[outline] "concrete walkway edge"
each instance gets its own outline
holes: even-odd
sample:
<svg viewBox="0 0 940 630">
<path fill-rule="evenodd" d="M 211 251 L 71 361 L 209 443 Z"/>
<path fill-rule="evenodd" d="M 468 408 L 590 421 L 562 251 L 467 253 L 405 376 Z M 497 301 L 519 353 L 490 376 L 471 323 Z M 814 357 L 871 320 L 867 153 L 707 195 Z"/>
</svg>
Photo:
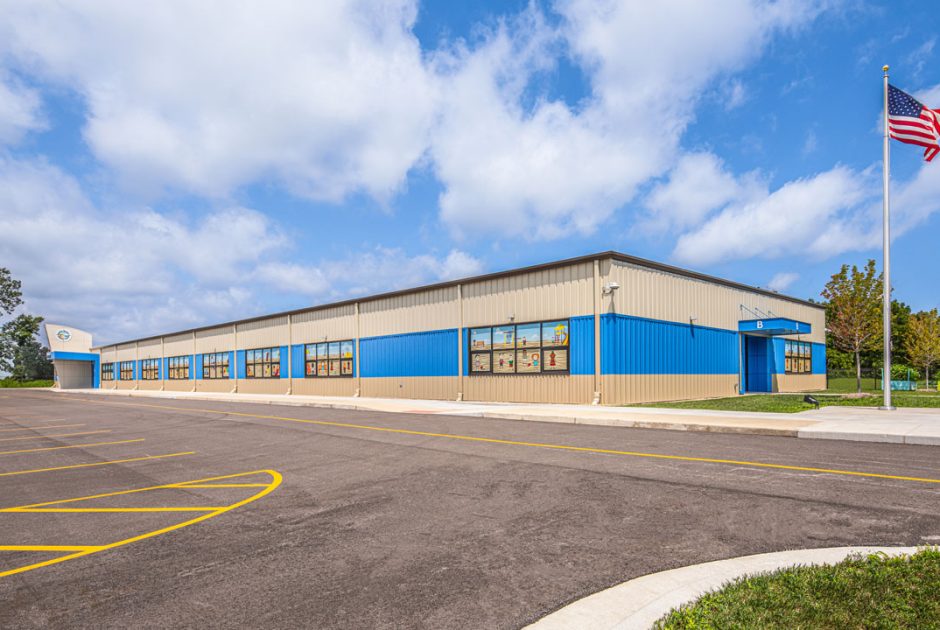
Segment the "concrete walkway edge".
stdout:
<svg viewBox="0 0 940 630">
<path fill-rule="evenodd" d="M 729 581 L 743 576 L 760 574 L 798 565 L 812 565 L 835 564 L 854 554 L 884 553 L 890 556 L 909 555 L 917 551 L 917 547 L 869 547 L 860 546 L 797 550 L 753 555 L 705 563 L 651 574 L 633 579 L 576 601 L 527 626 L 527 630 L 568 630 L 575 628 L 582 630 L 647 630 L 656 621 L 673 609 L 721 587 Z"/>
</svg>

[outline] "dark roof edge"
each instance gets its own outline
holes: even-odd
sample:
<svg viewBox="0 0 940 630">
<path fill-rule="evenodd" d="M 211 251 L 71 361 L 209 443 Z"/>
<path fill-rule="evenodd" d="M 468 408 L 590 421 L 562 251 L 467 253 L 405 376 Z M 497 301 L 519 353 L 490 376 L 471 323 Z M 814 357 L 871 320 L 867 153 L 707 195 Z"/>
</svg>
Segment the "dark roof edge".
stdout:
<svg viewBox="0 0 940 630">
<path fill-rule="evenodd" d="M 92 349 L 110 348 L 129 343 L 140 342 L 188 333 L 192 333 L 268 319 L 351 305 L 360 302 L 369 302 L 419 292 L 447 288 L 464 284 L 524 274 L 608 258 L 644 267 L 767 296 L 807 306 L 823 309 L 823 305 L 768 290 L 677 267 L 609 250 L 608 251 L 479 275 L 361 297 L 236 320 L 102 345 L 92 347 Z"/>
</svg>

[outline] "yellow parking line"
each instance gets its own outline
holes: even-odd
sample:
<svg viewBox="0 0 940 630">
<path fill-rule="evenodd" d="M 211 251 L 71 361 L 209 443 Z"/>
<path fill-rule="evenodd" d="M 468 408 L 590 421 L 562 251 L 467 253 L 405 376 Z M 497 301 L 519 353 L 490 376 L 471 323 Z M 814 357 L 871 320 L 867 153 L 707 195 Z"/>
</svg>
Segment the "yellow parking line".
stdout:
<svg viewBox="0 0 940 630">
<path fill-rule="evenodd" d="M 146 441 L 144 438 L 108 442 L 90 443 L 75 445 L 52 447 L 39 448 L 0 452 L 0 455 L 4 455 L 30 453 L 68 449 L 99 446 L 108 445 L 123 444 Z"/>
<path fill-rule="evenodd" d="M 245 484 L 180 484 L 168 486 L 166 487 L 171 488 L 184 489 L 191 488 L 240 488 L 263 487 L 267 484 L 261 484 L 247 483 Z"/>
<path fill-rule="evenodd" d="M 144 507 L 122 508 L 110 508 L 106 507 L 96 508 L 12 508 L 0 509 L 0 513 L 119 513 L 142 512 L 209 512 L 218 510 L 223 508 L 218 506 L 206 507 L 200 505 L 195 507 Z"/>
<path fill-rule="evenodd" d="M 156 530 L 107 544 L 93 547 L 85 547 L 73 553 L 44 561 L 0 572 L 0 578 L 21 573 L 125 545 L 160 535 L 204 521 L 250 503 L 267 495 L 279 486 L 282 481 L 282 476 L 275 470 L 259 470 L 250 472 L 196 480 L 195 482 L 241 477 L 258 474 L 266 474 L 270 476 L 271 482 L 258 492 L 245 499 L 200 515 L 188 520 Z M 86 500 L 103 496 L 112 496 L 168 487 L 164 485 L 127 491 L 120 491 L 99 495 L 62 500 L 61 502 Z M 32 506 L 16 506 L 21 509 Z M 43 550 L 38 547 L 29 550 Z"/>
<path fill-rule="evenodd" d="M 105 433 L 110 433 L 112 430 L 98 430 L 94 431 L 46 435 L 41 435 L 25 436 L 13 438 L 6 438 L 0 439 L 0 442 L 46 439 L 60 437 L 67 437 Z"/>
<path fill-rule="evenodd" d="M 816 467 L 717 458 L 697 457 L 641 452 L 512 440 L 421 431 L 331 421 L 306 419 L 223 410 L 134 403 L 112 402 L 75 398 L 74 400 L 93 404 L 126 406 L 234 416 L 282 421 L 386 433 L 438 438 L 471 442 L 517 446 L 577 452 L 604 454 L 653 459 L 763 468 L 768 469 L 830 474 L 835 475 L 940 484 L 940 479 Z"/>
<path fill-rule="evenodd" d="M 55 425 L 42 426 L 22 427 L 13 428 L 9 429 L 0 429 L 0 432 L 10 432 L 32 430 L 44 430 L 56 428 L 72 428 L 76 427 L 85 426 L 84 422 L 77 424 Z"/>
<path fill-rule="evenodd" d="M 99 550 L 100 546 L 82 546 L 60 545 L 0 545 L 0 551 L 24 551 L 47 552 L 61 552 L 84 551 Z"/>
<path fill-rule="evenodd" d="M 146 456 L 134 458 L 72 465 L 66 466 L 37 469 L 6 472 L 0 473 L 0 477 L 55 471 L 108 465 L 144 461 L 195 454 L 195 452 L 180 452 L 168 454 L 152 456 Z"/>
</svg>

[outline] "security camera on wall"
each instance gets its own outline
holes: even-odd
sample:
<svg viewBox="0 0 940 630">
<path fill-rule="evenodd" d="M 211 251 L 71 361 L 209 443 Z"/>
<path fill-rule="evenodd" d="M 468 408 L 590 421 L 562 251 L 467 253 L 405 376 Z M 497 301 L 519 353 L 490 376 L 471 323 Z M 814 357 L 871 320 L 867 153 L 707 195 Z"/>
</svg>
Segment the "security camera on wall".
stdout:
<svg viewBox="0 0 940 630">
<path fill-rule="evenodd" d="M 619 284 L 615 282 L 608 282 L 603 288 L 603 295 L 612 295 L 614 291 L 620 288 Z"/>
</svg>

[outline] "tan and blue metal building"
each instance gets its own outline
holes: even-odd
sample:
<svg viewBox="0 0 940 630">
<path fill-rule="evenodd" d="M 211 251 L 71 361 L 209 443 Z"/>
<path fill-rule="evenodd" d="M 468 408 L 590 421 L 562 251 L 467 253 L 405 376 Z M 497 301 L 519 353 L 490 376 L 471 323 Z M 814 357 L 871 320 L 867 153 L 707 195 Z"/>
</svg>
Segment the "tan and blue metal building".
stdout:
<svg viewBox="0 0 940 630">
<path fill-rule="evenodd" d="M 615 252 L 607 252 L 550 263 L 92 348 L 90 335 L 67 326 L 47 325 L 59 386 L 198 392 L 221 392 L 527 402 L 621 404 L 735 395 L 744 393 L 820 390 L 826 387 L 825 313 L 819 304 Z"/>
</svg>

